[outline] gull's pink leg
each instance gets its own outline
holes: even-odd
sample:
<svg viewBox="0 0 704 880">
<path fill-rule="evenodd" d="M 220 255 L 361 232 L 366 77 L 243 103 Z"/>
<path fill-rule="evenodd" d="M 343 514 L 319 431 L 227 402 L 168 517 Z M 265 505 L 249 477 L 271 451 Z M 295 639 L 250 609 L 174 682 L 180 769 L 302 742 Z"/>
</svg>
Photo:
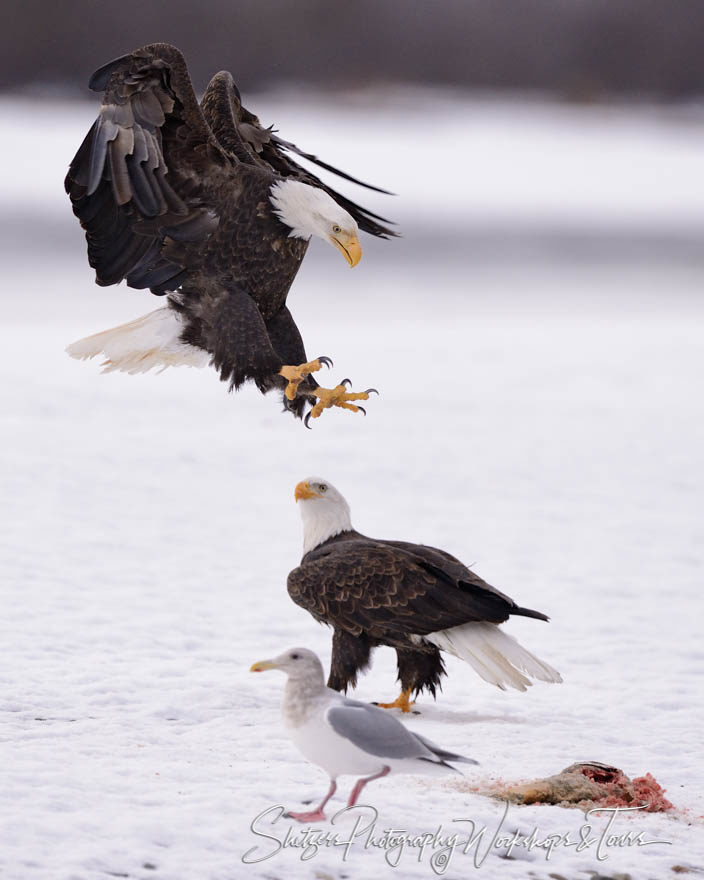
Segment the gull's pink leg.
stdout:
<svg viewBox="0 0 704 880">
<path fill-rule="evenodd" d="M 308 822 L 323 821 L 325 818 L 323 811 L 325 806 L 336 790 L 336 781 L 331 778 L 331 785 L 325 797 L 317 809 L 313 811 L 297 813 L 288 811 L 284 814 L 286 817 L 294 819 L 300 822 Z"/>
<path fill-rule="evenodd" d="M 374 780 L 382 777 L 388 774 L 391 768 L 388 766 L 384 766 L 384 768 L 377 774 L 358 780 L 353 789 L 347 804 L 348 808 L 355 805 L 360 794 L 366 784 Z"/>
</svg>

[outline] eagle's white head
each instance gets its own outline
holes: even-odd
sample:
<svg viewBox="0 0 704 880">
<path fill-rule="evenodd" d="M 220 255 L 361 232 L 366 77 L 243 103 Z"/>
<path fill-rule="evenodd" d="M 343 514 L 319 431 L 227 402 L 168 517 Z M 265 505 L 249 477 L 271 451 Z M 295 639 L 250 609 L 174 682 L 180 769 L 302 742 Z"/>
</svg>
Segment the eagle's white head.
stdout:
<svg viewBox="0 0 704 880">
<path fill-rule="evenodd" d="M 310 477 L 296 484 L 294 496 L 299 505 L 304 529 L 304 554 L 335 535 L 352 529 L 350 510 L 348 503 L 338 490 L 328 481 L 318 477 Z"/>
<path fill-rule="evenodd" d="M 289 237 L 296 237 L 308 240 L 312 236 L 316 236 L 337 248 L 343 255 L 351 267 L 355 267 L 362 257 L 362 252 L 358 237 L 358 227 L 354 218 L 323 190 L 296 180 L 282 180 L 273 184 L 270 190 L 270 199 L 276 214 L 282 222 L 290 228 Z"/>
</svg>

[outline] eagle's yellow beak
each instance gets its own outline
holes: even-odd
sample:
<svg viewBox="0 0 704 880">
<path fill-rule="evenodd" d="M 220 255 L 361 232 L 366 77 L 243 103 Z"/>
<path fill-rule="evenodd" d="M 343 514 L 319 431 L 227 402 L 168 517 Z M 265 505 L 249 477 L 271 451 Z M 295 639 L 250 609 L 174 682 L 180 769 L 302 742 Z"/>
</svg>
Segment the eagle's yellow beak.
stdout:
<svg viewBox="0 0 704 880">
<path fill-rule="evenodd" d="M 357 235 L 342 232 L 330 236 L 330 241 L 343 255 L 347 261 L 350 267 L 354 267 L 360 262 L 362 255 L 362 249 Z"/>
<path fill-rule="evenodd" d="M 276 663 L 271 660 L 266 660 L 262 661 L 259 661 L 253 664 L 250 668 L 250 672 L 258 672 L 265 671 L 278 668 Z"/>
<path fill-rule="evenodd" d="M 308 481 L 301 481 L 295 486 L 294 496 L 297 503 L 300 500 L 313 498 L 316 497 L 320 497 L 320 494 L 312 490 Z"/>
</svg>

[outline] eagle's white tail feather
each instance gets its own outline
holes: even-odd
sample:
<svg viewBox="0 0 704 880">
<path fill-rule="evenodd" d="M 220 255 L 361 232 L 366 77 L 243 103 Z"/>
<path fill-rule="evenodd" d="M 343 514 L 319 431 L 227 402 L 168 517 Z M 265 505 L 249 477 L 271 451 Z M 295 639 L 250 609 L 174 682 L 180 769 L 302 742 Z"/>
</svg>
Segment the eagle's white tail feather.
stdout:
<svg viewBox="0 0 704 880">
<path fill-rule="evenodd" d="M 556 670 L 521 646 L 516 639 L 493 624 L 485 622 L 473 622 L 424 636 L 427 641 L 469 663 L 484 680 L 503 689 L 511 687 L 524 692 L 531 683 L 527 676 L 547 682 L 558 683 L 563 680 Z"/>
<path fill-rule="evenodd" d="M 169 307 L 163 307 L 135 320 L 87 337 L 69 345 L 66 350 L 70 356 L 79 359 L 88 359 L 104 355 L 103 372 L 122 371 L 130 374 L 143 373 L 155 368 L 165 369 L 170 366 L 182 366 L 205 367 L 209 361 L 209 354 L 203 350 L 180 341 L 182 325 L 177 313 Z"/>
</svg>

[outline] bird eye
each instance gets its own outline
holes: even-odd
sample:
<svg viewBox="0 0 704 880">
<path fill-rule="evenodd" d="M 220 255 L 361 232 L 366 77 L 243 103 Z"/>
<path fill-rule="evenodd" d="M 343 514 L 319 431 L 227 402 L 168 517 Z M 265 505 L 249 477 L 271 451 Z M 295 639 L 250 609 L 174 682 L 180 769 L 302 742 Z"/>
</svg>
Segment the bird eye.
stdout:
<svg viewBox="0 0 704 880">
<path fill-rule="evenodd" d="M 340 226 L 338 225 L 333 225 L 333 232 L 337 234 L 340 233 L 341 233 L 342 230 Z"/>
<path fill-rule="evenodd" d="M 294 653 L 290 655 L 290 659 L 295 660 L 299 659 L 300 654 Z"/>
<path fill-rule="evenodd" d="M 319 490 L 324 493 L 325 492 L 327 491 L 327 486 L 324 484 L 320 484 L 319 486 Z"/>
</svg>

